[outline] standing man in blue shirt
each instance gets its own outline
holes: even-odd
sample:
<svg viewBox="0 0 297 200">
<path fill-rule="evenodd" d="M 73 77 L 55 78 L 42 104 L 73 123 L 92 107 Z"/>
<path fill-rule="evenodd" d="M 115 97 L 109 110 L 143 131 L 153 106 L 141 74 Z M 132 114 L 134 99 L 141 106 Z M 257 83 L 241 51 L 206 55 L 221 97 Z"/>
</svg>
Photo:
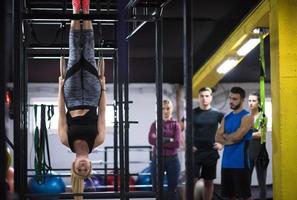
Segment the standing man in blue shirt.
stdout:
<svg viewBox="0 0 297 200">
<path fill-rule="evenodd" d="M 221 178 L 221 190 L 222 196 L 231 199 L 240 198 L 248 200 L 251 200 L 250 179 L 249 170 L 248 147 L 252 136 L 253 118 L 249 113 L 249 112 L 243 109 L 243 104 L 245 96 L 245 92 L 242 88 L 238 87 L 232 87 L 229 96 L 229 101 L 230 107 L 233 111 L 226 115 L 223 119 L 221 125 L 216 134 L 216 141 L 221 143 L 225 145 L 223 155 L 222 161 Z"/>
</svg>

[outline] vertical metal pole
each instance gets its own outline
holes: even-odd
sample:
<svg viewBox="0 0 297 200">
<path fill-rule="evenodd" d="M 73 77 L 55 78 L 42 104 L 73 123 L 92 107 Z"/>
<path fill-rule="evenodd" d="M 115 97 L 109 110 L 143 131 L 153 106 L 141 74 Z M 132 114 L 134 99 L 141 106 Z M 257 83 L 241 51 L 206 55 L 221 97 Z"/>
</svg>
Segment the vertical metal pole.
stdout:
<svg viewBox="0 0 297 200">
<path fill-rule="evenodd" d="M 120 186 L 121 200 L 125 199 L 124 198 L 124 139 L 123 114 L 123 85 L 121 81 L 119 81 L 119 88 L 118 86 L 119 92 L 119 102 L 118 100 L 119 106 L 119 146 L 120 164 Z M 121 79 L 120 77 L 119 79 Z"/>
<path fill-rule="evenodd" d="M 184 78 L 186 98 L 186 124 L 187 122 L 186 129 L 186 200 L 193 200 L 194 191 L 193 182 L 193 158 L 192 149 L 193 143 L 192 112 L 192 69 L 193 63 L 192 28 L 192 0 L 184 0 L 183 3 L 183 46 L 184 44 L 183 51 Z"/>
<path fill-rule="evenodd" d="M 118 118 L 117 120 L 118 114 L 118 73 L 118 66 L 117 51 L 114 52 L 113 67 L 113 80 L 114 84 L 113 86 L 114 104 L 113 102 L 114 108 L 114 174 L 118 174 L 119 173 L 118 168 Z M 114 185 L 115 187 L 114 191 L 118 191 L 118 179 L 117 177 L 114 181 Z"/>
<path fill-rule="evenodd" d="M 20 200 L 24 199 L 24 192 L 25 194 L 27 180 L 26 179 L 26 165 L 27 167 L 26 153 L 27 149 L 25 149 L 25 118 L 25 108 L 24 101 L 26 100 L 24 92 L 24 87 L 27 87 L 24 85 L 25 77 L 24 79 L 25 74 L 23 58 L 23 53 L 22 30 L 22 19 L 23 1 L 15 0 L 13 2 L 13 34 L 14 38 L 13 43 L 13 57 L 14 79 L 14 127 L 14 143 L 15 147 L 14 154 L 14 162 L 15 178 L 14 183 L 15 191 L 19 196 Z"/>
<path fill-rule="evenodd" d="M 124 137 L 123 104 L 123 87 L 125 76 L 125 72 L 128 68 L 128 44 L 126 40 L 125 41 L 125 37 L 128 33 L 128 26 L 126 21 L 127 19 L 127 11 L 125 10 L 125 6 L 126 6 L 128 1 L 126 0 L 117 0 L 118 15 L 117 30 L 118 57 L 119 69 L 119 88 L 118 86 L 119 92 L 118 90 L 119 98 L 119 142 L 120 164 L 120 186 L 121 200 L 125 200 L 125 173 L 124 169 L 125 165 L 125 156 L 126 150 L 124 153 L 124 144 L 125 140 Z"/>
<path fill-rule="evenodd" d="M 125 135 L 124 139 L 125 145 L 124 143 L 125 149 L 125 191 L 126 193 L 129 192 L 129 181 L 130 177 L 129 160 L 129 129 L 130 125 L 129 120 L 129 53 L 128 42 L 127 45 L 127 53 L 126 51 L 127 57 L 127 61 L 126 65 L 124 65 L 125 68 L 123 69 L 124 73 L 123 75 L 124 79 L 124 107 L 125 121 L 124 125 Z M 128 197 L 124 198 L 127 200 L 130 198 Z M 128 34 L 128 30 L 127 28 L 127 32 Z"/>
<path fill-rule="evenodd" d="M 155 50 L 156 78 L 156 90 L 157 112 L 157 155 L 157 162 L 156 160 L 157 166 L 157 174 L 156 178 L 157 178 L 156 182 L 157 188 L 157 200 L 162 200 L 163 198 L 163 179 L 164 175 L 163 156 L 163 150 L 162 133 L 163 129 L 162 110 L 162 96 L 163 86 L 162 88 L 163 80 L 163 21 L 161 16 L 160 19 L 155 22 Z"/>
<path fill-rule="evenodd" d="M 8 67 L 5 62 L 6 53 L 5 50 L 6 49 L 3 45 L 0 49 L 0 66 L 3 66 L 1 71 L 0 80 L 0 156 L 0 199 L 6 199 L 7 191 L 5 179 L 6 177 L 6 169 L 7 163 L 5 138 L 6 134 L 5 123 L 5 103 L 4 101 L 5 97 L 6 77 L 5 78 L 7 67 Z M 7 14 L 5 10 L 6 10 L 6 6 L 7 0 L 2 3 L 5 5 L 0 7 L 0 18 L 1 22 L 0 23 L 3 25 L 7 25 L 5 22 L 6 16 Z M 0 31 L 0 44 L 5 44 L 5 33 L 4 31 Z"/>
<path fill-rule="evenodd" d="M 108 174 L 107 169 L 108 165 L 107 167 L 108 150 L 106 146 L 104 148 L 104 172 L 105 176 L 104 177 L 104 182 L 106 186 L 107 184 L 107 172 Z"/>
<path fill-rule="evenodd" d="M 23 48 L 22 52 L 23 54 L 22 63 L 21 67 L 23 68 L 22 79 L 22 84 L 21 82 L 23 95 L 23 103 L 22 107 L 23 113 L 22 111 L 23 121 L 23 134 L 22 138 L 23 156 L 23 166 L 22 170 L 23 176 L 23 180 L 24 182 L 22 183 L 23 187 L 23 191 L 27 191 L 27 177 L 28 179 L 27 173 L 28 169 L 27 171 L 28 165 L 27 167 L 28 155 L 28 126 L 27 128 L 28 122 L 27 123 L 28 117 L 28 61 L 27 57 L 28 57 L 27 47 L 28 41 L 27 37 L 28 33 L 28 24 L 24 22 L 23 27 L 23 32 L 24 30 L 22 41 L 23 39 L 22 48 Z"/>
</svg>

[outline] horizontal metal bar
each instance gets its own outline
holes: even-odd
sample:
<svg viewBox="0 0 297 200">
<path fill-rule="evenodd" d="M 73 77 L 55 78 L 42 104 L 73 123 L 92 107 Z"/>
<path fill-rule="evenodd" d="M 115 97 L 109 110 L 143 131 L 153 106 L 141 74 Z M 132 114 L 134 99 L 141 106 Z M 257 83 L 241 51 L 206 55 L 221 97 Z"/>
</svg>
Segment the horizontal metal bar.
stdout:
<svg viewBox="0 0 297 200">
<path fill-rule="evenodd" d="M 69 49 L 69 46 L 67 44 L 61 45 L 63 44 L 53 44 L 49 45 L 35 44 L 33 43 L 29 45 L 28 44 L 27 49 L 47 49 L 49 50 L 53 49 L 58 49 L 60 50 L 61 48 L 65 49 Z M 95 50 L 117 50 L 116 41 L 114 40 L 105 40 L 101 43 L 103 44 L 99 46 L 99 44 L 95 44 Z"/>
<path fill-rule="evenodd" d="M 47 8 L 37 7 L 33 7 L 35 8 L 30 8 L 31 11 L 63 11 L 63 8 Z M 117 9 L 109 8 L 111 9 L 102 8 L 101 7 L 100 12 L 117 12 Z M 90 10 L 89 8 L 90 12 L 97 12 L 97 9 L 90 8 Z M 73 9 L 71 8 L 67 8 L 66 11 L 72 11 Z"/>
<path fill-rule="evenodd" d="M 129 161 L 129 164 L 141 164 L 144 163 L 142 164 L 152 163 L 149 161 Z M 100 161 L 96 162 L 92 161 L 92 164 L 114 164 L 114 162 L 112 161 L 109 162 L 105 161 L 107 162 L 103 161 Z"/>
<path fill-rule="evenodd" d="M 58 174 L 53 174 L 43 175 L 39 175 L 39 177 L 70 177 L 71 175 L 70 169 L 66 170 L 62 170 L 64 171 L 62 173 L 61 170 L 53 169 L 51 170 L 55 172 L 59 171 L 58 172 Z M 120 176 L 120 174 L 111 173 L 107 173 L 105 174 L 92 174 L 92 176 L 99 176 L 103 177 L 110 176 Z M 112 171 L 115 169 L 113 168 L 99 168 L 101 169 L 96 168 L 92 168 L 93 171 L 100 171 L 107 170 Z M 151 173 L 130 173 L 129 176 L 149 175 L 151 175 Z M 36 173 L 35 175 L 35 170 L 30 169 L 32 170 L 29 171 L 32 173 L 28 173 L 27 176 L 30 177 L 37 177 Z M 145 162 L 146 164 L 150 164 L 152 162 Z M 64 172 L 65 171 L 70 171 L 68 172 Z"/>
<path fill-rule="evenodd" d="M 141 22 L 145 21 L 150 22 L 154 22 L 159 19 L 158 18 L 156 15 L 134 15 L 132 16 L 126 21 L 131 22 Z"/>
<path fill-rule="evenodd" d="M 61 50 L 61 48 L 65 50 L 67 50 L 70 48 L 68 47 L 28 47 L 25 49 L 32 50 Z M 99 47 L 95 47 L 94 50 L 100 50 L 105 51 L 116 50 L 116 48 L 110 48 L 106 47 L 108 48 L 102 47 L 103 48 Z"/>
<path fill-rule="evenodd" d="M 120 198 L 120 193 L 118 192 L 88 192 L 84 193 L 67 193 L 53 194 L 49 193 L 29 194 L 25 194 L 25 197 L 58 197 L 61 199 L 67 199 L 72 198 L 75 196 L 82 196 L 87 199 L 92 198 L 100 199 L 111 198 Z M 125 196 L 133 198 L 142 198 L 146 197 L 147 198 L 151 198 L 155 197 L 155 192 L 149 191 L 139 191 L 135 192 L 129 192 L 125 194 Z"/>
<path fill-rule="evenodd" d="M 61 58 L 60 56 L 52 56 L 48 55 L 50 56 L 31 56 L 27 57 L 28 59 L 43 60 L 57 60 Z M 104 56 L 103 57 L 105 60 L 113 60 L 114 58 L 115 57 L 109 56 L 110 57 Z M 70 57 L 66 56 L 63 58 L 67 59 Z M 102 58 L 100 57 L 95 57 L 95 59 L 97 59 Z"/>
<path fill-rule="evenodd" d="M 34 21 L 43 20 L 60 20 L 58 21 L 65 20 L 72 20 L 70 19 L 77 20 L 96 20 L 104 22 L 116 22 L 117 20 L 115 15 L 105 14 L 73 14 L 65 13 L 67 14 L 61 13 L 43 13 L 39 12 L 41 13 L 25 13 L 22 15 L 24 20 L 30 20 Z"/>
<path fill-rule="evenodd" d="M 140 122 L 136 121 L 128 121 L 129 124 L 138 124 Z"/>
<path fill-rule="evenodd" d="M 125 101 L 120 101 L 122 102 L 118 101 L 115 103 L 120 104 L 118 103 L 123 103 L 124 105 Z M 128 103 L 133 103 L 133 101 L 128 101 Z"/>
<path fill-rule="evenodd" d="M 72 174 L 70 172 L 71 169 L 70 168 L 66 169 L 68 168 L 52 168 L 51 171 L 56 172 L 58 173 L 56 174 L 52 174 L 52 176 L 60 176 L 64 174 L 70 174 L 68 175 Z M 92 170 L 97 171 L 108 169 L 109 170 L 114 170 L 114 168 L 112 167 L 104 168 L 106 167 L 100 168 L 95 167 L 93 168 L 92 169 Z M 31 169 L 33 168 L 26 170 L 29 172 L 27 173 L 33 176 L 37 176 L 35 174 L 35 169 Z M 113 173 L 111 174 L 107 173 L 105 174 L 92 174 L 95 175 L 116 175 Z"/>
<path fill-rule="evenodd" d="M 55 25 L 59 26 L 61 25 L 61 21 L 54 21 L 46 20 L 48 21 L 41 20 L 39 21 L 32 21 L 29 23 L 36 25 Z M 100 22 L 100 25 L 103 26 L 115 26 L 115 23 L 117 22 Z M 98 21 L 96 20 L 92 20 L 92 24 L 94 25 L 98 25 Z M 67 26 L 70 26 L 70 20 L 69 22 L 65 22 Z"/>
<path fill-rule="evenodd" d="M 148 149 L 152 149 L 152 147 L 147 145 L 138 145 L 136 146 L 129 146 L 129 149 L 143 149 L 147 148 Z M 104 149 L 112 149 L 115 147 L 113 146 L 105 146 Z"/>
</svg>

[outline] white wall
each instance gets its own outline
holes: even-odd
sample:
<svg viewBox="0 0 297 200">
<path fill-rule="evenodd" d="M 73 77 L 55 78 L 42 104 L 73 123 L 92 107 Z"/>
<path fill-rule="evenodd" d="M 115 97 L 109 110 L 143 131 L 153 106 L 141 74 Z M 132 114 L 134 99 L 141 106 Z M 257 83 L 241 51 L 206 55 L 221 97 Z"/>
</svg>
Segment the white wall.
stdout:
<svg viewBox="0 0 297 200">
<path fill-rule="evenodd" d="M 134 102 L 129 105 L 129 118 L 133 121 L 138 121 L 138 124 L 130 124 L 130 130 L 129 141 L 130 145 L 149 145 L 147 137 L 150 125 L 155 119 L 156 103 L 155 84 L 131 84 L 129 87 L 129 99 Z M 74 154 L 61 144 L 57 134 L 50 134 L 49 136 L 51 160 L 53 168 L 69 168 L 74 157 Z M 215 93 L 214 94 L 213 106 L 224 112 L 229 112 L 228 97 L 229 89 L 233 86 L 240 86 L 246 89 L 247 94 L 258 89 L 259 85 L 256 83 L 247 83 L 243 84 L 219 84 Z M 43 97 L 56 100 L 58 92 L 58 84 L 29 84 L 28 93 L 28 100 Z M 131 173 L 140 171 L 149 165 L 147 162 L 149 161 L 148 152 L 134 151 L 130 151 L 130 161 L 142 161 L 145 163 L 139 164 L 130 164 Z M 103 145 L 100 146 L 98 150 L 94 151 L 90 156 L 93 161 L 98 161 L 103 160 L 103 146 L 113 146 L 113 128 L 109 127 L 107 130 L 106 139 Z M 34 127 L 33 118 L 29 116 L 28 121 L 29 132 L 28 139 L 28 165 L 29 168 L 33 168 L 34 151 L 32 142 Z M 163 87 L 163 98 L 170 98 L 176 106 L 176 85 L 164 84 Z M 112 105 L 113 99 L 113 91 L 112 84 L 108 84 L 107 89 L 107 103 Z M 12 140 L 12 133 L 13 127 L 12 120 L 7 120 L 8 135 Z M 268 132 L 267 139 L 267 147 L 271 159 L 272 152 L 271 149 L 271 134 Z M 271 161 L 268 168 L 268 177 L 267 182 L 272 183 Z M 220 171 L 221 161 L 219 160 L 217 175 L 216 183 L 220 183 Z M 109 152 L 109 163 L 113 163 L 113 152 Z M 267 97 L 270 97 L 270 86 L 266 85 Z M 184 158 L 181 158 L 182 164 L 182 170 L 184 170 Z M 197 102 L 194 98 L 193 107 L 197 106 Z M 256 179 L 254 174 L 253 179 L 253 184 L 256 184 Z M 184 108 L 180 108 L 180 113 L 184 113 Z M 101 165 L 95 164 L 95 167 L 104 167 Z M 247 109 L 247 102 L 245 102 L 245 106 Z M 182 103 L 185 100 L 180 99 Z M 185 95 L 182 93 L 181 98 Z"/>
<path fill-rule="evenodd" d="M 131 84 L 129 87 L 129 100 L 134 102 L 129 105 L 129 120 L 134 121 L 138 121 L 138 124 L 130 124 L 130 128 L 129 141 L 130 145 L 148 145 L 148 132 L 151 124 L 155 119 L 156 101 L 155 96 L 155 88 L 154 84 Z M 51 163 L 53 168 L 69 168 L 74 158 L 74 154 L 68 149 L 60 143 L 57 133 L 57 130 L 49 130 L 49 136 Z M 31 105 L 33 100 L 47 101 L 52 100 L 56 105 L 58 91 L 57 84 L 30 84 L 28 88 L 28 100 Z M 144 163 L 130 164 L 130 172 L 133 173 L 139 172 L 146 167 L 149 166 L 149 151 L 147 149 L 143 151 L 130 151 L 130 161 L 142 162 Z M 90 155 L 91 161 L 97 161 L 94 167 L 104 167 L 97 162 L 102 163 L 104 154 L 103 151 L 105 146 L 113 146 L 113 127 L 108 127 L 107 130 L 105 142 Z M 29 127 L 28 134 L 28 167 L 33 168 L 34 159 L 33 134 L 35 126 L 34 117 L 29 113 L 33 113 L 33 107 L 29 107 L 28 126 Z M 113 90 L 112 85 L 108 84 L 107 87 L 107 104 L 113 104 Z M 164 84 L 163 88 L 164 94 L 163 98 L 173 93 L 174 86 Z M 111 148 L 108 154 L 108 159 L 109 167 L 113 167 L 113 151 Z"/>
</svg>

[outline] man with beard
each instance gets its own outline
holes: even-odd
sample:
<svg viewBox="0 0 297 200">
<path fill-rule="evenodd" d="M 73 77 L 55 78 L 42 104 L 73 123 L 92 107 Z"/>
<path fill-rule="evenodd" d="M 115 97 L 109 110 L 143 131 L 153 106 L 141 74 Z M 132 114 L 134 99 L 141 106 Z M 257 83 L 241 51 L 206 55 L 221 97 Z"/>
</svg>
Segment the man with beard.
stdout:
<svg viewBox="0 0 297 200">
<path fill-rule="evenodd" d="M 195 182 L 202 177 L 204 184 L 203 200 L 211 200 L 213 196 L 213 189 L 214 191 L 213 181 L 216 177 L 216 169 L 217 161 L 219 157 L 217 150 L 221 150 L 223 148 L 223 144 L 215 143 L 215 137 L 217 129 L 223 118 L 224 114 L 215 109 L 211 107 L 212 97 L 212 91 L 209 87 L 204 87 L 199 90 L 198 98 L 199 106 L 193 110 L 193 116 L 194 138 L 194 144 L 193 149 L 195 161 L 195 170 L 194 174 L 195 178 Z"/>
<path fill-rule="evenodd" d="M 245 96 L 245 92 L 242 88 L 238 87 L 232 87 L 229 95 L 230 107 L 233 111 L 226 115 L 223 119 L 221 125 L 216 134 L 216 141 L 221 143 L 225 145 L 223 155 L 222 161 L 221 178 L 221 190 L 222 196 L 231 199 L 240 198 L 248 200 L 251 199 L 250 181 L 249 170 L 248 147 L 250 141 L 252 136 L 253 118 L 249 113 L 249 112 L 243 109 L 243 104 Z"/>
</svg>

